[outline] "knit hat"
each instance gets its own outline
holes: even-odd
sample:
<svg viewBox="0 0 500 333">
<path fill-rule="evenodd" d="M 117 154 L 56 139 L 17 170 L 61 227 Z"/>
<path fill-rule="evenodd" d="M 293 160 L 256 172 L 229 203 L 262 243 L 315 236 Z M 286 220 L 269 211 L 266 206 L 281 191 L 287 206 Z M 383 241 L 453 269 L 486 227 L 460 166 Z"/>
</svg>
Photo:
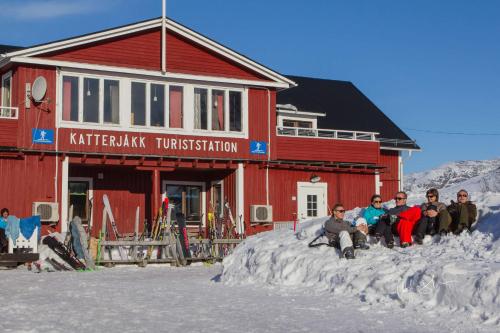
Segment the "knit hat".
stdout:
<svg viewBox="0 0 500 333">
<path fill-rule="evenodd" d="M 437 207 L 434 205 L 430 205 L 427 207 L 427 211 L 430 210 L 432 210 L 437 211 Z"/>
</svg>

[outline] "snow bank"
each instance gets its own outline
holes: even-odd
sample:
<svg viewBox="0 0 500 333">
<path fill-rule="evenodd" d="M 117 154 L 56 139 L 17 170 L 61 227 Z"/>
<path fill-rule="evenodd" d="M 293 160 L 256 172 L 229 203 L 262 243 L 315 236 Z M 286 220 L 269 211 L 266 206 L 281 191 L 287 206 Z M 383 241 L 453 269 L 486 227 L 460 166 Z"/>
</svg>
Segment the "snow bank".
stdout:
<svg viewBox="0 0 500 333">
<path fill-rule="evenodd" d="M 471 234 L 465 233 L 459 236 L 431 237 L 427 236 L 422 246 L 414 246 L 404 249 L 397 247 L 391 250 L 378 244 L 372 246 L 369 251 L 356 251 L 356 260 L 339 259 L 339 251 L 328 247 L 308 248 L 308 243 L 318 235 L 326 218 L 301 223 L 299 232 L 269 232 L 250 237 L 237 247 L 232 255 L 226 258 L 223 263 L 222 281 L 227 284 L 251 284 L 330 295 L 356 297 L 363 302 L 375 306 L 384 305 L 390 308 L 402 306 L 419 311 L 429 311 L 438 315 L 444 311 L 465 314 L 481 322 L 500 325 L 500 195 L 499 190 L 500 174 L 498 170 L 485 171 L 478 166 L 484 172 L 462 181 L 440 190 L 440 201 L 447 203 L 456 198 L 456 191 L 465 187 L 478 208 L 479 221 L 475 226 L 476 230 Z M 420 204 L 425 201 L 425 189 L 416 186 L 415 192 L 409 192 L 408 205 Z M 351 220 L 360 213 L 360 207 L 346 213 L 346 219 Z M 391 201 L 386 207 L 395 205 Z"/>
<path fill-rule="evenodd" d="M 402 305 L 436 311 L 463 311 L 480 320 L 496 324 L 500 324 L 500 242 L 492 242 L 492 236 L 477 231 L 470 235 L 450 236 L 432 239 L 428 235 L 423 246 L 415 246 L 405 249 L 390 250 L 380 245 L 373 245 L 369 251 L 357 251 L 357 259 L 352 261 L 339 258 L 339 251 L 325 246 L 317 248 L 308 248 L 308 244 L 321 229 L 322 219 L 309 222 L 297 235 L 290 231 L 284 232 L 267 232 L 249 238 L 236 248 L 233 254 L 224 260 L 223 267 L 222 281 L 227 284 L 254 284 L 301 290 L 314 293 L 331 293 L 339 296 L 346 295 L 358 297 L 362 302 L 373 304 Z"/>
</svg>

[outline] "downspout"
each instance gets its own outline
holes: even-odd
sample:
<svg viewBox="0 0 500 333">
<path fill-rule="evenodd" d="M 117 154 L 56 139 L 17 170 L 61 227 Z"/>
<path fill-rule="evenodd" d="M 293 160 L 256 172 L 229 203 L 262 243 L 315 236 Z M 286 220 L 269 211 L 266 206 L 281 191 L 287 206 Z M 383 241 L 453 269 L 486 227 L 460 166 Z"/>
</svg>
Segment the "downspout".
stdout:
<svg viewBox="0 0 500 333">
<path fill-rule="evenodd" d="M 162 53 L 161 59 L 162 65 L 161 63 L 161 68 L 162 74 L 166 74 L 166 0 L 162 0 L 162 28 L 161 37 L 162 41 L 161 42 L 161 55 Z"/>
<path fill-rule="evenodd" d="M 269 163 L 271 159 L 271 141 L 270 143 L 271 137 L 271 126 L 270 122 L 271 118 L 270 107 L 270 92 L 269 88 L 265 88 L 267 92 L 268 102 L 268 141 L 267 145 L 268 151 L 268 162 L 266 166 L 266 205 L 269 205 Z"/>
</svg>

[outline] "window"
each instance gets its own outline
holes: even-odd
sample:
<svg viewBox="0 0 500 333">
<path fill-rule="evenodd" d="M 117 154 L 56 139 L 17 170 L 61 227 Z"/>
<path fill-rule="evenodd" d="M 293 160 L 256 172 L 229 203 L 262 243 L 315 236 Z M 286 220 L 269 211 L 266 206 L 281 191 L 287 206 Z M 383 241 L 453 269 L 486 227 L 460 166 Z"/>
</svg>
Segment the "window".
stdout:
<svg viewBox="0 0 500 333">
<path fill-rule="evenodd" d="M 99 79 L 88 78 L 84 78 L 84 86 L 83 109 L 83 122 L 90 122 L 99 123 Z"/>
<path fill-rule="evenodd" d="M 306 121 L 302 121 L 287 119 L 283 119 L 283 127 L 287 127 L 306 128 L 313 128 L 313 123 L 311 122 Z"/>
<path fill-rule="evenodd" d="M 11 96 L 11 83 L 12 78 L 10 73 L 6 73 L 2 78 L 2 90 L 1 94 L 2 102 L 1 106 L 7 107 L 11 107 L 12 106 L 11 101 L 12 103 Z"/>
<path fill-rule="evenodd" d="M 212 130 L 216 130 L 221 131 L 225 130 L 225 124 L 224 120 L 225 116 L 225 104 L 224 91 L 218 90 L 212 90 Z"/>
<path fill-rule="evenodd" d="M 241 100 L 241 92 L 229 91 L 229 110 L 230 114 L 229 115 L 230 131 L 242 131 L 242 121 L 241 117 L 242 113 L 241 106 L 242 105 Z"/>
<path fill-rule="evenodd" d="M 119 81 L 115 80 L 104 80 L 104 123 L 119 124 Z"/>
<path fill-rule="evenodd" d="M 175 185 L 167 184 L 166 193 L 170 203 L 174 206 L 173 218 L 179 214 L 183 214 L 186 219 L 186 223 L 189 225 L 196 225 L 201 223 L 201 208 L 202 186 L 190 185 Z"/>
<path fill-rule="evenodd" d="M 207 89 L 194 88 L 194 129 L 207 129 Z"/>
<path fill-rule="evenodd" d="M 318 215 L 318 196 L 316 195 L 307 195 L 307 217 L 317 217 Z"/>
<path fill-rule="evenodd" d="M 146 125 L 146 83 L 132 82 L 131 87 L 131 125 L 144 126 Z"/>
<path fill-rule="evenodd" d="M 171 128 L 183 128 L 183 88 L 179 86 L 169 86 L 169 126 Z"/>
<path fill-rule="evenodd" d="M 165 127 L 165 86 L 161 84 L 151 84 L 150 95 L 150 125 L 156 127 Z"/>
<path fill-rule="evenodd" d="M 63 88 L 62 115 L 62 119 L 66 121 L 79 121 L 79 78 L 71 76 L 63 76 Z"/>
</svg>

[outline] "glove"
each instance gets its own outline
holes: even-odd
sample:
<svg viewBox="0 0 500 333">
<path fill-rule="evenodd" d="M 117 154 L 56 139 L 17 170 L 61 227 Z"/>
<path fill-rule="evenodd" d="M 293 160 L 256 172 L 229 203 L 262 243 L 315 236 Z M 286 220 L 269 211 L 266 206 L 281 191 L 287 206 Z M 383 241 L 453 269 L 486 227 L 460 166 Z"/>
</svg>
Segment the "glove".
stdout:
<svg viewBox="0 0 500 333">
<path fill-rule="evenodd" d="M 390 214 L 389 219 L 391 225 L 395 223 L 399 220 L 399 217 L 396 215 L 391 215 Z"/>
</svg>

